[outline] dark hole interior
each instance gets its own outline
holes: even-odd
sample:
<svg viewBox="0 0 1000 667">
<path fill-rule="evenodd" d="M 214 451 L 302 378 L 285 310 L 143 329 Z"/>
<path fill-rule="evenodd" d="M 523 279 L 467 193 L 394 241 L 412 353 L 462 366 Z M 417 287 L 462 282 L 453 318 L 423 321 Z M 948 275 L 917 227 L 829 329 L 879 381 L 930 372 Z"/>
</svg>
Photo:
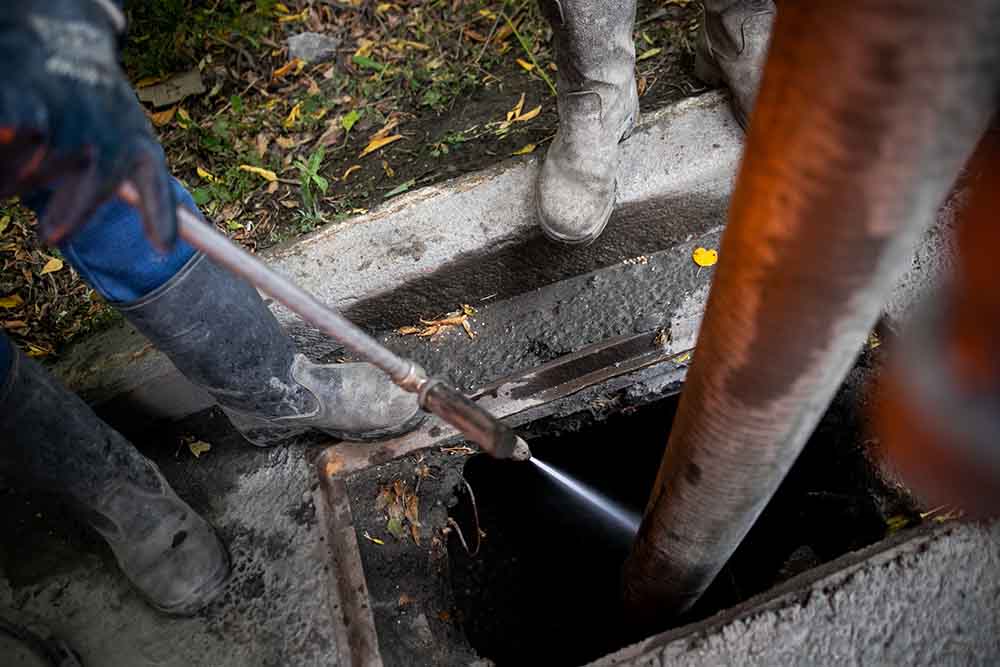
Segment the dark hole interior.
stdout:
<svg viewBox="0 0 1000 667">
<path fill-rule="evenodd" d="M 479 455 L 466 463 L 464 475 L 475 495 L 480 526 L 485 533 L 479 554 L 470 557 L 454 535 L 449 541 L 452 584 L 459 616 L 471 645 L 482 656 L 502 665 L 528 664 L 569 665 L 587 662 L 642 638 L 623 621 L 620 604 L 620 568 L 629 550 L 631 537 L 533 465 L 498 461 Z M 874 475 L 864 452 L 861 422 L 853 400 L 836 400 L 782 486 L 733 558 L 695 609 L 674 626 L 710 616 L 811 567 L 883 538 L 887 516 L 909 506 Z M 636 513 L 641 513 L 656 474 L 678 402 L 673 396 L 628 415 L 619 415 L 580 431 L 537 438 L 530 443 L 535 456 Z M 475 535 L 472 501 L 462 485 L 458 491 L 460 501 L 451 513 L 468 537 Z"/>
</svg>

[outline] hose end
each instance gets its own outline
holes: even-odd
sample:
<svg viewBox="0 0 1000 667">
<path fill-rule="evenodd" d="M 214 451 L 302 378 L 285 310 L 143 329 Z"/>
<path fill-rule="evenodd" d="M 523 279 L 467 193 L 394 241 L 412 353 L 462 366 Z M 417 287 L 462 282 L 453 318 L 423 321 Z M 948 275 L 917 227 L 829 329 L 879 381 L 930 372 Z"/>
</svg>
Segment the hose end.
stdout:
<svg viewBox="0 0 1000 667">
<path fill-rule="evenodd" d="M 516 439 L 511 457 L 511 460 L 520 461 L 527 461 L 532 458 L 532 454 L 525 440 L 518 436 Z"/>
</svg>

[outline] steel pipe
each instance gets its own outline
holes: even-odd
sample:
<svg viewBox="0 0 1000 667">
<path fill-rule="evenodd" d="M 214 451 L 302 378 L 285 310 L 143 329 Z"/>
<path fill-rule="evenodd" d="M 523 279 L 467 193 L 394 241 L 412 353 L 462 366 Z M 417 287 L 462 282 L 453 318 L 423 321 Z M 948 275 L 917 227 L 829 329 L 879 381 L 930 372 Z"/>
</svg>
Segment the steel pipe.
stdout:
<svg viewBox="0 0 1000 667">
<path fill-rule="evenodd" d="M 876 321 L 885 300 L 984 129 L 996 99 L 1000 53 L 1000 2 L 989 0 L 943 3 L 938 0 L 855 0 L 851 2 L 780 2 L 771 47 L 721 247 L 720 259 L 692 365 L 664 458 L 637 538 L 624 569 L 624 598 L 638 619 L 658 626 L 691 607 L 714 579 L 766 505 L 806 442 Z"/>
</svg>

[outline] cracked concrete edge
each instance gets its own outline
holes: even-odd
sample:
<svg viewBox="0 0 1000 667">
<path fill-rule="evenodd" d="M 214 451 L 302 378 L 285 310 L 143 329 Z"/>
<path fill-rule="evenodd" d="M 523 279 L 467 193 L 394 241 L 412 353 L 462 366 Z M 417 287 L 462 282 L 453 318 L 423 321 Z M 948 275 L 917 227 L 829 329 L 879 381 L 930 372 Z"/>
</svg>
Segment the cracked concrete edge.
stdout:
<svg viewBox="0 0 1000 667">
<path fill-rule="evenodd" d="M 795 577 L 771 591 L 706 620 L 657 635 L 591 663 L 594 667 L 739 664 L 743 665 L 882 664 L 919 665 L 970 664 L 995 665 L 1000 657 L 1000 617 L 995 606 L 1000 596 L 1000 520 L 987 524 L 948 524 L 914 529 Z"/>
<path fill-rule="evenodd" d="M 270 265 L 365 327 L 387 329 L 493 293 L 501 299 L 669 246 L 721 222 L 743 144 L 740 130 L 730 115 L 724 93 L 708 93 L 649 114 L 623 147 L 622 163 L 630 166 L 619 182 L 619 201 L 609 232 L 586 249 L 555 247 L 537 231 L 531 202 L 538 158 L 522 159 L 403 195 L 364 215 L 325 228 L 261 254 Z M 124 393 L 142 393 L 153 417 L 174 417 L 211 404 L 209 397 L 182 379 L 167 358 L 124 322 L 74 345 L 53 367 L 64 383 L 93 404 L 104 404 Z M 281 307 L 271 303 L 272 310 L 305 348 L 316 333 Z"/>
</svg>

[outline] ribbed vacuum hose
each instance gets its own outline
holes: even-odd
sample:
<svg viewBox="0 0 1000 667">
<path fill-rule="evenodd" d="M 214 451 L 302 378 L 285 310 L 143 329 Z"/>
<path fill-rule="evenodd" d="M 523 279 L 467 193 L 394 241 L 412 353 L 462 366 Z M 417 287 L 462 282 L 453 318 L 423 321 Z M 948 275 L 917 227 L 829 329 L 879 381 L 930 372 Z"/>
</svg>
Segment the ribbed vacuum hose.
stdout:
<svg viewBox="0 0 1000 667">
<path fill-rule="evenodd" d="M 751 527 L 794 462 L 856 356 L 894 284 L 985 127 L 997 97 L 1000 14 L 996 0 L 966 2 L 857 0 L 848 3 L 780 2 L 771 49 L 721 247 L 720 260 L 691 369 L 662 464 L 638 536 L 624 570 L 625 598 L 636 617 L 656 625 L 690 608 L 711 583 Z"/>
</svg>

